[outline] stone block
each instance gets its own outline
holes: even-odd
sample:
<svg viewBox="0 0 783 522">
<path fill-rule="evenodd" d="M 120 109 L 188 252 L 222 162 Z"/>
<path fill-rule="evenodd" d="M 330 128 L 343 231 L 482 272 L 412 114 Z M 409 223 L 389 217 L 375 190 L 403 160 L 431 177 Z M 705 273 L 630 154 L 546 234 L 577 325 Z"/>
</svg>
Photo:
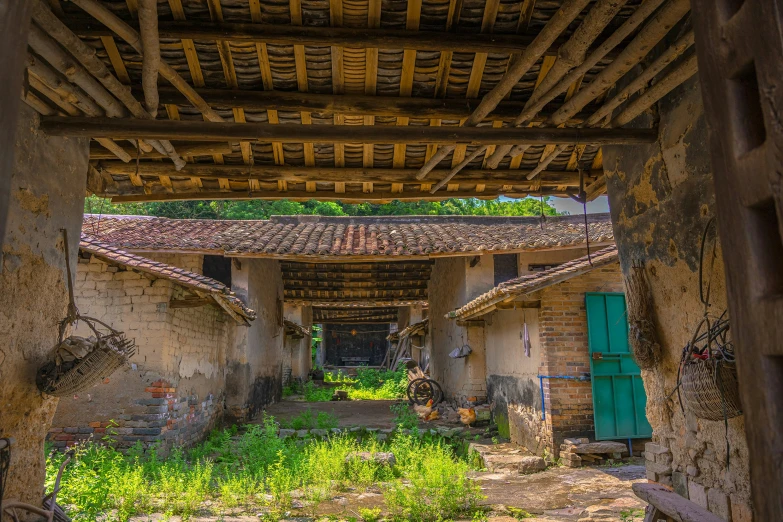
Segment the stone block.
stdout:
<svg viewBox="0 0 783 522">
<path fill-rule="evenodd" d="M 645 444 L 645 451 L 654 455 L 658 455 L 668 453 L 670 453 L 670 449 L 665 446 L 650 442 Z"/>
<path fill-rule="evenodd" d="M 731 522 L 753 522 L 753 513 L 749 503 L 741 500 L 733 494 L 730 499 L 731 511 Z"/>
<path fill-rule="evenodd" d="M 708 496 L 707 498 L 708 489 L 702 485 L 696 482 L 691 480 L 688 484 L 689 499 L 693 502 L 702 507 L 708 510 Z"/>
<path fill-rule="evenodd" d="M 689 498 L 688 485 L 688 480 L 687 475 L 681 472 L 676 471 L 672 473 L 672 478 L 673 488 L 676 493 L 681 496 L 687 499 Z"/>
<path fill-rule="evenodd" d="M 329 432 L 325 429 L 311 429 L 310 432 L 311 435 L 317 437 L 327 437 Z"/>
<path fill-rule="evenodd" d="M 673 459 L 673 457 L 671 453 L 666 453 L 664 454 L 659 454 L 655 455 L 655 462 L 662 465 L 671 466 Z"/>
<path fill-rule="evenodd" d="M 296 433 L 297 437 L 301 439 L 304 439 L 309 437 L 309 431 L 304 429 L 300 430 L 297 430 Z"/>
<path fill-rule="evenodd" d="M 728 522 L 732 522 L 731 513 L 731 509 L 729 497 L 721 490 L 717 488 L 710 488 L 707 492 L 708 510 Z"/>
<path fill-rule="evenodd" d="M 587 438 L 568 438 L 564 439 L 564 444 L 573 445 L 585 444 L 589 443 L 589 439 Z"/>
<path fill-rule="evenodd" d="M 648 461 L 645 462 L 645 466 L 648 471 L 651 471 L 660 475 L 669 475 L 672 473 L 672 469 L 670 466 L 654 462 Z"/>
</svg>

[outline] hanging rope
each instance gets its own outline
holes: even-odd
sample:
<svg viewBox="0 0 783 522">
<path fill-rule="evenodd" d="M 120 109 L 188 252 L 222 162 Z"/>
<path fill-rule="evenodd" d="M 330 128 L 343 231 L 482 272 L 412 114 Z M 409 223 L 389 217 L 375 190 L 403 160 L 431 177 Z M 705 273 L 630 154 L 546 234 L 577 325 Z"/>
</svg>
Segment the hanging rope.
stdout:
<svg viewBox="0 0 783 522">
<path fill-rule="evenodd" d="M 67 325 L 73 323 L 78 318 L 79 314 L 78 308 L 76 307 L 74 295 L 73 286 L 70 263 L 69 247 L 69 243 L 67 229 L 63 228 L 61 231 L 63 235 L 65 256 L 65 260 L 67 276 L 67 281 L 69 298 L 69 302 L 66 316 L 60 324 L 61 333 Z"/>
</svg>

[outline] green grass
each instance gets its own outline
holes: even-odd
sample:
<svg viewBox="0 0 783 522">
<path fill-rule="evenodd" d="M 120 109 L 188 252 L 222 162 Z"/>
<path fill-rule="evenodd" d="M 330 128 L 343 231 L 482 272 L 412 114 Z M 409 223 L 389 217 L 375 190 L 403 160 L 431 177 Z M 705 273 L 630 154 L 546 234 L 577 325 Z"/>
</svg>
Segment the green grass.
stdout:
<svg viewBox="0 0 783 522">
<path fill-rule="evenodd" d="M 277 423 L 266 417 L 263 424 L 247 426 L 240 436 L 235 428 L 214 432 L 207 441 L 187 451 L 176 449 L 164 459 L 153 449 L 144 451 L 138 445 L 124 455 L 110 446 L 89 442 L 76 447 L 76 457 L 66 469 L 58 499 L 76 522 L 100 520 L 127 521 L 131 516 L 156 513 L 188 519 L 197 514 L 221 517 L 228 513 L 265 513 L 266 520 L 278 520 L 292 509 L 292 490 L 304 491 L 305 514 L 314 515 L 320 503 L 342 491 L 358 491 L 379 486 L 385 501 L 384 518 L 391 520 L 435 521 L 451 518 L 462 513 L 472 513 L 481 497 L 479 487 L 467 478 L 468 464 L 440 437 L 396 434 L 389 442 L 379 442 L 372 437 L 361 440 L 345 435 L 306 442 L 276 437 Z M 357 451 L 392 451 L 398 463 L 392 468 L 372 461 L 346 460 L 348 454 Z M 53 453 L 47 461 L 47 488 L 51 489 L 57 469 L 63 458 L 63 454 Z M 367 512 L 369 520 L 375 514 Z"/>
<path fill-rule="evenodd" d="M 335 372 L 326 372 L 324 376 L 324 382 L 328 383 L 339 384 L 339 386 L 319 386 L 310 381 L 303 384 L 293 383 L 283 388 L 283 397 L 289 397 L 293 395 L 302 395 L 306 402 L 322 402 L 331 401 L 335 390 L 343 390 L 347 392 L 350 400 L 392 400 L 404 398 L 408 382 L 406 369 L 402 366 L 395 371 L 381 370 L 370 368 L 358 368 L 356 378 L 351 377 L 339 370 Z"/>
<path fill-rule="evenodd" d="M 318 412 L 316 416 L 310 409 L 286 421 L 281 421 L 280 425 L 284 428 L 288 428 L 297 430 L 306 429 L 330 429 L 338 427 L 338 419 L 335 415 L 325 412 Z"/>
</svg>

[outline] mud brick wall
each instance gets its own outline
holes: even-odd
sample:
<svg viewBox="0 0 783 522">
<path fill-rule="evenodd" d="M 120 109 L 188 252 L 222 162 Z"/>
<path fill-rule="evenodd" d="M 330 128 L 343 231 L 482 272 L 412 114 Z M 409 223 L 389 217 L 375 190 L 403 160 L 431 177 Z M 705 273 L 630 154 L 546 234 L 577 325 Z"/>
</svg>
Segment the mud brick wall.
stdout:
<svg viewBox="0 0 783 522">
<path fill-rule="evenodd" d="M 675 486 L 678 493 L 727 520 L 742 522 L 751 520 L 749 465 L 744 416 L 729 419 L 727 435 L 723 422 L 698 419 L 691 414 L 683 414 L 676 396 L 670 395 L 677 385 L 677 375 L 682 349 L 691 337 L 695 326 L 703 318 L 704 307 L 699 298 L 699 245 L 704 226 L 716 212 L 707 131 L 698 77 L 694 77 L 664 98 L 643 118 L 637 120 L 636 126 L 658 125 L 659 138 L 654 144 L 626 147 L 604 147 L 604 163 L 614 231 L 623 271 L 628 273 L 634 263 L 643 263 L 650 283 L 657 331 L 663 358 L 656 368 L 642 372 L 647 397 L 647 416 L 653 428 L 653 442 L 671 452 L 672 464 L 663 466 L 660 462 L 648 459 L 652 479 Z M 718 315 L 726 308 L 726 291 L 721 249 L 713 270 L 711 290 L 711 313 Z M 728 466 L 726 436 L 729 442 Z"/>
<path fill-rule="evenodd" d="M 624 287 L 618 262 L 594 270 L 543 290 L 539 294 L 541 305 L 539 320 L 539 331 L 542 354 L 540 375 L 581 377 L 590 373 L 587 320 L 585 302 L 585 294 L 589 292 L 624 292 Z M 552 451 L 556 456 L 563 439 L 573 437 L 594 437 L 593 404 L 591 382 L 561 379 L 544 379 L 544 397 L 547 410 L 547 423 L 552 434 Z"/>
<path fill-rule="evenodd" d="M 59 448 L 92 437 L 99 439 L 111 432 L 119 448 L 127 448 L 138 442 L 148 445 L 158 442 L 165 453 L 175 445 L 189 445 L 200 441 L 222 419 L 225 390 L 226 352 L 238 326 L 219 309 L 213 306 L 190 308 L 169 308 L 169 300 L 183 298 L 184 291 L 169 280 L 154 279 L 107 264 L 93 257 L 79 259 L 75 290 L 77 303 L 82 313 L 106 322 L 136 341 L 137 351 L 128 370 L 120 370 L 94 388 L 60 400 L 48 438 Z M 149 257 L 196 272 L 201 272 L 202 257 L 197 255 L 154 255 Z M 74 334 L 87 336 L 91 333 L 85 325 L 80 325 Z"/>
</svg>

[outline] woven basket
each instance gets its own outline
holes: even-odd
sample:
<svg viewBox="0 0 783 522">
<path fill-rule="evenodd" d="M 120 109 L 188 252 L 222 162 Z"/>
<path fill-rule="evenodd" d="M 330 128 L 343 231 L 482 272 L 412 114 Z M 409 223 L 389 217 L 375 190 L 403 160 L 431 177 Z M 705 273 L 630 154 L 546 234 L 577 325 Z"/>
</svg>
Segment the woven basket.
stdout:
<svg viewBox="0 0 783 522">
<path fill-rule="evenodd" d="M 71 369 L 52 378 L 51 369 L 52 361 L 39 370 L 38 388 L 45 394 L 57 397 L 68 396 L 93 386 L 109 376 L 116 370 L 125 364 L 135 352 L 135 345 L 134 341 L 126 339 L 124 333 L 116 331 L 104 323 L 95 319 L 87 317 L 78 317 L 83 321 L 93 330 L 97 339 L 91 352 L 83 358 Z M 97 325 L 103 326 L 108 333 L 102 332 Z M 62 329 L 58 346 L 63 340 Z"/>
<path fill-rule="evenodd" d="M 699 418 L 710 420 L 722 420 L 742 415 L 736 369 L 735 363 L 712 358 L 705 360 L 696 359 L 689 361 L 683 365 L 681 379 L 681 392 L 687 409 Z"/>
</svg>

